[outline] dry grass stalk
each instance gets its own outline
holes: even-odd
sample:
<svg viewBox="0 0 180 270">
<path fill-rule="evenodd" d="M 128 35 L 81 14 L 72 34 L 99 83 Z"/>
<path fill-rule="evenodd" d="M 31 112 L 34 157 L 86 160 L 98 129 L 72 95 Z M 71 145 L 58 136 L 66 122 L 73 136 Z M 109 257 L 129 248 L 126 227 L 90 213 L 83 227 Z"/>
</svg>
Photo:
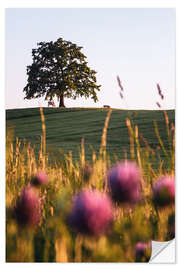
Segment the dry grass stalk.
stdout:
<svg viewBox="0 0 180 270">
<path fill-rule="evenodd" d="M 78 234 L 75 241 L 75 262 L 82 262 L 82 247 L 83 237 L 79 234 Z"/>
<path fill-rule="evenodd" d="M 123 100 L 123 95 L 120 91 L 120 96 Z"/>
<path fill-rule="evenodd" d="M 145 145 L 145 146 L 150 153 L 151 151 L 152 156 L 153 155 L 155 154 L 153 149 L 152 149 L 148 143 L 148 141 L 141 135 L 140 134 L 140 138 Z"/>
<path fill-rule="evenodd" d="M 168 137 L 169 146 L 169 150 L 171 154 L 173 160 L 173 153 L 174 151 L 173 150 L 172 141 L 170 133 L 169 120 L 167 113 L 164 109 L 163 111 L 164 117 L 165 118 L 166 128 L 167 133 Z"/>
<path fill-rule="evenodd" d="M 73 170 L 73 166 L 72 155 L 72 151 L 69 151 L 69 159 L 68 157 L 69 161 L 69 171 L 71 174 Z"/>
<path fill-rule="evenodd" d="M 105 153 L 106 147 L 106 143 L 107 131 L 108 125 L 112 111 L 112 109 L 110 109 L 107 114 L 105 121 L 103 130 L 101 139 L 100 154 L 101 154 Z"/>
<path fill-rule="evenodd" d="M 122 92 L 124 90 L 121 82 L 119 76 L 117 76 L 117 78 L 118 84 Z"/>
<path fill-rule="evenodd" d="M 81 162 L 81 166 L 84 167 L 85 165 L 85 153 L 84 142 L 84 138 L 82 138 L 81 141 L 81 157 L 80 155 Z"/>
<path fill-rule="evenodd" d="M 68 262 L 67 247 L 66 241 L 65 237 L 61 237 L 63 238 L 56 239 L 55 245 L 56 253 L 56 262 Z"/>
<path fill-rule="evenodd" d="M 96 152 L 94 150 L 92 153 L 92 164 L 95 164 L 96 160 Z"/>
<path fill-rule="evenodd" d="M 169 121 L 167 113 L 164 109 L 163 112 L 165 120 L 166 125 L 169 127 Z"/>
<path fill-rule="evenodd" d="M 159 102 L 156 102 L 156 104 L 160 109 L 161 107 L 161 106 Z"/>
<path fill-rule="evenodd" d="M 159 85 L 160 84 L 157 84 L 157 88 L 158 92 L 159 95 L 162 100 L 164 99 L 164 94 L 163 96 L 162 91 Z"/>
<path fill-rule="evenodd" d="M 130 148 L 131 158 L 134 159 L 135 159 L 135 155 L 134 144 L 134 133 L 132 128 L 131 123 L 129 119 L 130 118 L 126 118 L 126 124 L 128 128 L 129 138 L 130 144 Z"/>
<path fill-rule="evenodd" d="M 138 162 L 140 168 L 142 169 L 141 157 L 140 152 L 140 146 L 138 138 L 138 127 L 136 124 L 135 129 L 135 135 L 136 147 L 137 145 L 136 149 Z"/>
<path fill-rule="evenodd" d="M 168 154 L 164 146 L 164 144 L 160 136 L 159 131 L 157 124 L 156 120 L 155 122 L 154 120 L 154 125 L 156 136 L 158 139 L 162 149 L 167 158 L 169 158 Z"/>
<path fill-rule="evenodd" d="M 43 109 L 44 108 L 40 107 L 40 113 L 41 117 L 42 129 L 43 134 L 42 138 L 43 148 L 43 153 L 46 154 L 46 132 L 45 119 L 43 111 Z"/>
</svg>

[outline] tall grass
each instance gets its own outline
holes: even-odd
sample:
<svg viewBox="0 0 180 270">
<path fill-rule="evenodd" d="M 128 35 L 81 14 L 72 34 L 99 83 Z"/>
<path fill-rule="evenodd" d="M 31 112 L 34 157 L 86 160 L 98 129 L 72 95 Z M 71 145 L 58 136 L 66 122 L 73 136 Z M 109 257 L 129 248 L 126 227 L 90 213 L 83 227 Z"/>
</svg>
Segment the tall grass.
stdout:
<svg viewBox="0 0 180 270">
<path fill-rule="evenodd" d="M 167 136 L 169 141 L 169 152 L 165 148 L 163 142 L 159 134 L 158 125 L 154 122 L 155 132 L 159 146 L 165 154 L 165 161 L 160 158 L 156 160 L 158 165 L 156 169 L 153 168 L 152 163 L 154 156 L 154 152 L 149 145 L 148 141 L 138 131 L 138 126 L 133 124 L 133 119 L 127 118 L 126 123 L 129 134 L 129 143 L 131 158 L 136 161 L 142 172 L 142 187 L 143 199 L 137 204 L 132 207 L 119 205 L 114 202 L 114 221 L 109 231 L 100 237 L 85 236 L 74 232 L 68 225 L 66 221 L 66 216 L 70 209 L 72 197 L 80 191 L 86 189 L 109 193 L 107 182 L 107 171 L 114 165 L 106 151 L 108 125 L 112 111 L 109 110 L 106 117 L 98 155 L 92 150 L 92 159 L 88 166 L 91 168 L 87 178 L 85 178 L 86 159 L 85 154 L 84 141 L 82 138 L 80 156 L 79 160 L 73 161 L 71 150 L 68 155 L 62 151 L 64 158 L 53 163 L 49 161 L 49 155 L 46 151 L 46 130 L 45 119 L 42 108 L 40 108 L 42 127 L 41 145 L 39 155 L 35 155 L 35 145 L 31 145 L 31 142 L 20 142 L 17 137 L 15 145 L 13 143 L 13 130 L 7 130 L 6 149 L 6 207 L 7 211 L 6 222 L 6 260 L 9 262 L 133 262 L 136 260 L 135 255 L 135 247 L 138 242 L 147 242 L 153 239 L 161 241 L 170 240 L 169 231 L 168 218 L 174 211 L 174 205 L 168 206 L 164 209 L 160 209 L 155 206 L 152 201 L 152 185 L 160 176 L 168 174 L 174 176 L 175 165 L 174 158 L 175 147 L 174 130 L 170 128 L 166 112 L 163 112 L 165 119 Z M 13 210 L 16 205 L 18 197 L 25 186 L 29 185 L 32 178 L 38 170 L 43 170 L 48 174 L 49 180 L 48 184 L 40 189 L 40 194 L 42 203 L 42 214 L 43 218 L 41 222 L 35 229 L 23 228 L 18 225 L 14 216 Z M 168 166 L 164 170 L 163 162 L 167 162 Z"/>
</svg>

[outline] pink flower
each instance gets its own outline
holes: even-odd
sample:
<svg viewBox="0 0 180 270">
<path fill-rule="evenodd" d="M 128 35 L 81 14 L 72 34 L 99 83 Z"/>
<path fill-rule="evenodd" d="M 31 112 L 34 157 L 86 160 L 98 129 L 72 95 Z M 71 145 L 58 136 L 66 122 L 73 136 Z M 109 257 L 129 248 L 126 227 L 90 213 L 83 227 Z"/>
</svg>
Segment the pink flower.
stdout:
<svg viewBox="0 0 180 270">
<path fill-rule="evenodd" d="M 149 261 L 150 257 L 151 257 L 152 245 L 151 241 L 147 243 L 143 242 L 138 242 L 135 247 L 135 252 L 136 262 L 145 262 Z"/>
<path fill-rule="evenodd" d="M 48 183 L 48 177 L 46 173 L 42 171 L 38 171 L 32 180 L 32 185 L 36 186 L 40 186 Z"/>
<path fill-rule="evenodd" d="M 162 207 L 171 204 L 173 201 L 174 203 L 175 195 L 175 185 L 174 178 L 170 176 L 162 176 L 161 178 L 156 181 L 153 185 L 153 200 L 155 204 Z"/>
<path fill-rule="evenodd" d="M 87 234 L 94 235 L 98 236 L 106 232 L 112 220 L 113 216 L 113 210 L 111 201 L 107 195 L 96 191 L 90 191 L 87 190 L 83 191 L 74 198 L 72 210 L 70 214 L 68 219 L 70 226 L 74 228 L 77 232 L 79 232 L 83 234 Z"/>
<path fill-rule="evenodd" d="M 34 227 L 34 226 L 38 225 L 41 219 L 41 210 L 40 199 L 35 192 L 32 187 L 25 187 L 25 188 L 22 192 L 17 202 L 15 209 L 15 213 L 16 219 L 19 225 L 24 226 Z"/>
<path fill-rule="evenodd" d="M 140 180 L 141 178 L 141 174 L 139 169 L 135 162 L 128 161 L 124 161 L 126 162 L 121 162 L 112 168 L 108 173 L 108 183 L 111 193 L 112 197 L 116 202 L 121 203 L 134 203 L 140 200 L 141 194 L 141 184 Z"/>
</svg>

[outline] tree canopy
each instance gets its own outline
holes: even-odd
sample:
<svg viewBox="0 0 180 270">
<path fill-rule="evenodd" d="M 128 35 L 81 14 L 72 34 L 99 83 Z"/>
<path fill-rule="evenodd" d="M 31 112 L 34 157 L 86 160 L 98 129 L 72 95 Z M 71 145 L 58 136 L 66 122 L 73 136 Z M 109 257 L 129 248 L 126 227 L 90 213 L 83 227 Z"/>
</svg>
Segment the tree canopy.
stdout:
<svg viewBox="0 0 180 270">
<path fill-rule="evenodd" d="M 70 41 L 66 41 L 60 38 L 56 41 L 46 42 L 41 42 L 37 44 L 39 46 L 35 49 L 32 49 L 32 55 L 33 61 L 31 65 L 27 66 L 27 70 L 28 80 L 27 84 L 23 90 L 26 94 L 25 99 L 39 98 L 40 97 L 45 96 L 45 100 L 52 100 L 56 96 L 59 101 L 59 106 L 65 107 L 64 104 L 64 97 L 76 99 L 78 97 L 92 98 L 96 103 L 98 100 L 96 90 L 99 91 L 101 86 L 96 84 L 96 71 L 92 70 L 87 64 L 86 57 L 80 50 L 84 47 L 80 47 Z"/>
</svg>

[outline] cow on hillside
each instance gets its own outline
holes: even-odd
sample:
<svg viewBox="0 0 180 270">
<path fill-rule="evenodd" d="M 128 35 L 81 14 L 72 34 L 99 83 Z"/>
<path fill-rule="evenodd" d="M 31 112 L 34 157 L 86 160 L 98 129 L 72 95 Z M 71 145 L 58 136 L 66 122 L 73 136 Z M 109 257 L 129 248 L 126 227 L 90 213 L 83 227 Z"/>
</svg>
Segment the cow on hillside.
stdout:
<svg viewBox="0 0 180 270">
<path fill-rule="evenodd" d="M 55 104 L 53 100 L 49 100 L 51 101 L 48 101 L 48 107 L 52 106 L 55 107 Z"/>
</svg>

